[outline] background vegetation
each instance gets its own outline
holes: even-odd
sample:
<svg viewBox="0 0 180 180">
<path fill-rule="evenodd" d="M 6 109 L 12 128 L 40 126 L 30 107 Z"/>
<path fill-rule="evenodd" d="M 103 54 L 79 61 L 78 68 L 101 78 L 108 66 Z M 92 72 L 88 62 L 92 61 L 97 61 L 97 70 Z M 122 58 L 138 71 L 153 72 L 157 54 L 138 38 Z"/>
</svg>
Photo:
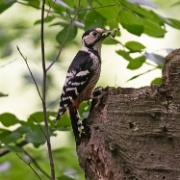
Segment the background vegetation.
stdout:
<svg viewBox="0 0 180 180">
<path fill-rule="evenodd" d="M 47 67 L 57 60 L 58 60 L 49 70 L 47 76 L 47 87 L 46 91 L 47 107 L 47 114 L 51 138 L 56 175 L 57 179 L 84 179 L 84 175 L 78 164 L 73 136 L 71 132 L 71 127 L 69 119 L 66 114 L 55 129 L 54 124 L 54 119 L 58 106 L 60 92 L 65 76 L 67 68 L 77 51 L 81 47 L 81 43 L 80 39 L 83 32 L 87 29 L 93 27 L 99 27 L 108 29 L 120 27 L 120 32 L 115 39 L 107 39 L 104 43 L 102 51 L 102 57 L 103 61 L 101 78 L 98 85 L 107 86 L 130 86 L 137 87 L 161 82 L 161 71 L 164 61 L 164 56 L 174 48 L 178 48 L 178 42 L 180 23 L 178 16 L 179 1 L 156 1 L 152 2 L 147 0 L 111 0 L 107 1 L 101 0 L 86 1 L 58 0 L 54 1 L 48 0 L 45 7 L 45 58 Z M 27 60 L 29 66 L 35 78 L 39 89 L 41 90 L 43 81 L 41 55 L 41 33 L 40 29 L 41 21 L 41 0 L 0 0 L 0 7 L 0 107 L 0 120 L 1 124 L 0 133 L 0 179 L 24 179 L 28 180 L 33 178 L 46 179 L 50 178 L 50 169 L 45 135 L 46 129 L 44 123 L 44 115 L 42 111 L 42 105 L 35 87 L 34 83 L 25 63 L 19 52 L 20 51 Z M 83 103 L 80 110 L 82 117 L 86 117 L 88 113 L 88 104 Z M 58 59 L 57 56 L 61 49 L 63 50 Z"/>
</svg>

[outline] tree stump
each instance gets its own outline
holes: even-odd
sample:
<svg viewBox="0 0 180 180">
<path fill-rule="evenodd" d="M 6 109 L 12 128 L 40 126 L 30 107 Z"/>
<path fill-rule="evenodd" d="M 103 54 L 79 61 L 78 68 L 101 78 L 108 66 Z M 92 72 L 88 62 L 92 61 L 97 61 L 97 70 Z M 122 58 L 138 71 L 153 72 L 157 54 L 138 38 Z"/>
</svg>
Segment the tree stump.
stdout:
<svg viewBox="0 0 180 180">
<path fill-rule="evenodd" d="M 163 80 L 161 84 L 137 89 L 131 88 L 118 88 L 108 87 L 102 90 L 102 97 L 98 106 L 93 108 L 86 122 L 86 126 L 90 129 L 89 134 L 82 138 L 81 143 L 76 147 L 80 165 L 84 171 L 87 180 L 180 180 L 180 49 L 174 51 L 166 57 L 166 62 L 163 69 Z"/>
</svg>

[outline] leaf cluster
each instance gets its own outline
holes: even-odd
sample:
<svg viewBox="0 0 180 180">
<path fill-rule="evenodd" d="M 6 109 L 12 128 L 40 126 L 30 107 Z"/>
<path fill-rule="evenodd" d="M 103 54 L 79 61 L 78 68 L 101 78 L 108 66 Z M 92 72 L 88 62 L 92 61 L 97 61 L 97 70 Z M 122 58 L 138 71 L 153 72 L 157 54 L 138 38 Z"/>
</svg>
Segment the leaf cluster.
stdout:
<svg viewBox="0 0 180 180">
<path fill-rule="evenodd" d="M 25 141 L 25 144 L 32 144 L 37 148 L 44 144 L 46 141 L 46 136 L 44 124 L 44 117 L 43 112 L 35 112 L 28 117 L 27 120 L 21 120 L 13 114 L 11 113 L 6 113 L 0 114 L 0 122 L 3 126 L 5 128 L 0 128 L 0 146 L 1 148 L 5 148 L 8 150 L 16 152 L 23 152 L 23 147 L 19 147 L 19 143 L 20 144 Z M 57 112 L 47 112 L 48 121 L 50 133 L 51 136 L 56 136 L 57 131 L 67 131 L 71 130 L 71 123 L 69 118 L 67 114 L 64 114 L 59 122 L 57 126 L 55 126 L 55 118 L 57 114 Z M 85 103 L 85 102 L 81 104 L 80 108 L 80 112 L 81 116 L 85 118 L 87 113 L 89 110 L 90 106 Z M 8 129 L 13 127 L 13 130 Z"/>
<path fill-rule="evenodd" d="M 45 23 L 50 27 L 58 27 L 59 31 L 56 34 L 56 41 L 61 45 L 63 42 L 67 32 L 69 32 L 66 40 L 66 44 L 71 43 L 77 37 L 79 29 L 87 30 L 87 29 L 95 27 L 99 27 L 109 29 L 120 27 L 125 29 L 131 34 L 138 36 L 145 34 L 151 37 L 158 38 L 163 38 L 167 32 L 166 25 L 168 25 L 176 29 L 180 29 L 180 21 L 176 19 L 164 17 L 156 11 L 157 6 L 150 1 L 128 0 L 112 0 L 106 1 L 102 0 L 86 1 L 80 0 L 80 8 L 78 5 L 78 1 L 65 0 L 61 1 L 48 0 L 46 1 L 45 14 Z M 142 44 L 138 42 L 134 41 L 127 42 L 124 44 L 118 40 L 109 38 L 104 43 L 110 45 L 114 44 L 122 46 L 122 48 L 115 52 L 124 59 L 129 61 L 127 68 L 131 70 L 139 69 L 143 64 L 150 60 L 152 62 L 156 64 L 156 69 L 161 69 L 164 61 L 162 56 L 158 55 L 158 54 L 146 52 L 146 47 Z M 38 10 L 40 10 L 41 0 L 21 0 L 17 2 L 16 0 L 6 1 L 5 4 L 3 0 L 0 4 L 0 13 L 2 13 L 12 6 L 15 3 L 19 3 L 26 6 L 29 6 Z M 7 36 L 3 35 L 0 42 L 4 42 L 7 43 L 2 45 L 3 50 L 0 52 L 3 52 L 2 57 L 8 56 L 13 49 L 6 47 L 10 39 L 7 38 Z M 33 23 L 36 25 L 40 24 L 41 20 L 40 19 Z M 141 74 L 131 78 L 130 80 L 140 76 Z M 178 2 L 173 4 L 173 6 L 179 4 Z M 118 36 L 122 35 L 119 32 Z M 132 55 L 136 53 L 137 56 Z"/>
<path fill-rule="evenodd" d="M 0 130 L 0 157 L 3 156 L 9 152 L 18 153 L 18 156 L 22 156 L 23 161 L 29 164 L 34 162 L 28 162 L 26 157 L 23 156 L 26 154 L 26 149 L 25 145 L 32 144 L 36 150 L 37 149 L 46 143 L 46 134 L 45 127 L 43 122 L 44 116 L 43 112 L 35 112 L 30 115 L 26 120 L 21 120 L 15 115 L 11 113 L 4 113 L 0 114 L 0 123 L 2 127 Z M 78 164 L 77 157 L 75 153 L 75 146 L 68 147 L 64 147 L 58 148 L 52 151 L 55 161 L 58 165 L 60 161 L 62 163 L 56 167 L 57 179 L 62 180 L 70 180 L 82 178 L 83 174 Z M 57 135 L 58 131 L 71 131 L 71 123 L 69 118 L 67 114 L 64 114 L 56 127 L 55 126 L 55 119 L 57 112 L 47 112 L 50 136 L 52 137 Z M 48 169 L 48 166 L 45 165 L 48 164 L 48 158 L 44 158 L 42 153 L 40 153 L 37 158 L 35 158 L 36 163 L 41 162 L 42 169 Z M 82 117 L 86 118 L 88 112 L 90 107 L 87 103 L 82 103 L 80 107 L 80 113 Z M 11 174 L 7 175 L 3 174 L 0 177 L 4 178 L 5 177 L 13 176 L 13 172 L 11 169 Z M 34 152 L 33 148 L 27 151 L 30 152 Z M 36 167 L 34 167 L 38 173 L 39 169 Z M 13 161 L 14 157 L 9 161 Z M 38 155 L 33 155 L 34 158 Z M 16 162 L 17 165 L 21 162 Z M 39 174 L 43 177 L 42 173 Z M 19 174 L 18 177 L 22 177 Z"/>
<path fill-rule="evenodd" d="M 106 29 L 111 29 L 119 27 L 125 29 L 127 32 L 136 36 L 146 35 L 155 38 L 163 38 L 167 32 L 166 27 L 167 25 L 179 30 L 180 28 L 180 21 L 176 19 L 164 17 L 159 14 L 155 11 L 156 5 L 150 1 L 128 0 L 92 0 L 78 0 L 80 1 L 64 0 L 61 1 L 57 0 L 46 0 L 45 12 L 46 16 L 44 22 L 48 28 L 57 27 L 58 29 L 55 36 L 56 41 L 61 47 L 65 41 L 68 44 L 73 43 L 78 34 L 78 30 L 81 29 L 86 30 L 90 28 L 99 27 Z M 0 114 L 0 122 L 2 126 L 0 129 L 0 150 L 2 151 L 1 155 L 8 152 L 23 153 L 25 152 L 24 145 L 28 144 L 32 144 L 36 149 L 45 144 L 46 140 L 45 126 L 43 122 L 44 118 L 43 112 L 34 112 L 26 119 L 21 120 L 13 114 L 9 113 Z M 131 80 L 156 69 L 162 69 L 164 62 L 164 57 L 155 53 L 150 53 L 146 51 L 146 47 L 142 43 L 132 40 L 122 44 L 118 37 L 114 39 L 107 39 L 104 43 L 108 45 L 118 45 L 121 47 L 115 52 L 122 57 L 128 62 L 127 69 L 134 70 L 141 68 L 145 63 L 151 65 L 152 69 L 131 78 Z M 63 161 L 64 169 L 62 165 L 58 170 L 61 175 L 57 179 L 63 180 L 76 179 L 69 175 L 72 169 L 77 169 L 77 162 L 73 164 L 71 160 L 74 150 L 66 148 L 60 148 L 53 151 L 57 161 Z M 7 35 L 6 30 L 2 28 L 0 30 L 0 59 L 9 56 L 12 52 L 11 42 L 24 33 L 25 24 L 16 26 L 18 30 L 15 36 Z M 67 115 L 64 115 L 56 128 L 54 125 L 54 120 L 57 112 L 47 112 L 47 114 L 50 136 L 56 136 L 58 131 L 67 131 L 71 130 L 71 124 Z M 16 3 L 18 3 L 41 11 L 41 0 L 6 0 L 8 1 L 0 0 L 0 15 L 8 9 Z M 86 117 L 88 113 L 87 104 L 82 104 L 80 111 L 82 117 Z M 161 77 L 157 77 L 152 82 L 153 85 L 161 82 Z M 39 26 L 42 20 L 38 19 L 34 22 L 34 26 Z M 8 94 L 0 93 L 0 97 L 4 97 Z M 35 44 L 39 41 L 34 36 Z M 66 169 L 71 169 L 65 175 Z M 179 5 L 179 2 L 178 2 L 172 5 Z M 117 36 L 121 36 L 120 32 Z M 25 79 L 29 79 L 28 75 Z M 50 75 L 48 79 L 52 79 Z M 80 7 L 78 4 L 79 1 Z"/>
</svg>

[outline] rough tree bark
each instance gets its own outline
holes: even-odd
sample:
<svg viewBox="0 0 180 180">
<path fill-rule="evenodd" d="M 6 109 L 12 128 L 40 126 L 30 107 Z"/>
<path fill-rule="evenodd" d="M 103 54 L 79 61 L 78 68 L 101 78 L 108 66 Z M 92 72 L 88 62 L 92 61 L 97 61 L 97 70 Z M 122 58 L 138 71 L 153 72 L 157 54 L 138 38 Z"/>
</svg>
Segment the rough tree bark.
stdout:
<svg viewBox="0 0 180 180">
<path fill-rule="evenodd" d="M 163 71 L 163 80 L 162 84 L 137 89 L 131 88 L 115 88 L 107 87 L 102 92 L 102 97 L 98 107 L 94 108 L 86 122 L 86 126 L 90 128 L 89 134 L 85 136 L 77 147 L 77 151 L 79 158 L 80 165 L 84 171 L 87 180 L 180 180 L 180 49 L 176 50 L 166 57 L 166 62 Z"/>
</svg>

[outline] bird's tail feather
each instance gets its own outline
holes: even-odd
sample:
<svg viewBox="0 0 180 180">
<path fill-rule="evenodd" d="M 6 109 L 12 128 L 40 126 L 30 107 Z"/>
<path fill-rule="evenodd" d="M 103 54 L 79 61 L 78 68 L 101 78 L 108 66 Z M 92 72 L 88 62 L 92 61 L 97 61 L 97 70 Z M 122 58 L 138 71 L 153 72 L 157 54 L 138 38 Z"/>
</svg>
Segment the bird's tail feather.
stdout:
<svg viewBox="0 0 180 180">
<path fill-rule="evenodd" d="M 69 107 L 69 112 L 72 126 L 73 132 L 77 143 L 77 141 L 81 136 L 83 132 L 84 134 L 84 127 L 82 123 L 82 121 L 79 114 L 78 110 L 72 106 Z"/>
<path fill-rule="evenodd" d="M 66 109 L 67 108 L 59 108 L 56 118 L 55 124 L 56 126 L 58 122 L 62 115 L 65 113 Z"/>
</svg>

